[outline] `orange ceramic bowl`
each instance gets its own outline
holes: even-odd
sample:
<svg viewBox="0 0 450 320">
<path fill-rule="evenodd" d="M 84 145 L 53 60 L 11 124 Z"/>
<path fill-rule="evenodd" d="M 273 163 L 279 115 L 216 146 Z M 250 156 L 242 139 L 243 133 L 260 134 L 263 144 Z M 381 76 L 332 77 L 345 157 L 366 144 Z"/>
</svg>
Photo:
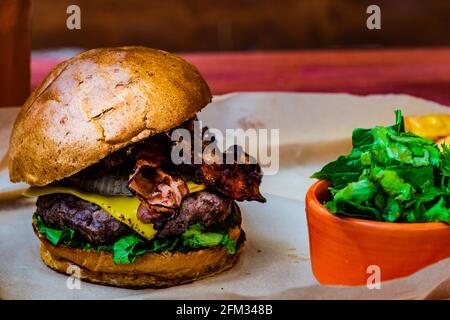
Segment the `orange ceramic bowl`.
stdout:
<svg viewBox="0 0 450 320">
<path fill-rule="evenodd" d="M 332 214 L 322 205 L 323 201 L 330 199 L 329 184 L 324 181 L 317 181 L 308 191 L 306 197 L 306 207 L 309 235 L 312 270 L 317 280 L 323 285 L 367 285 L 369 276 L 379 269 L 381 281 L 407 276 L 423 268 L 440 260 L 450 257 L 450 227 L 444 223 L 395 223 L 381 222 L 337 216 Z"/>
</svg>

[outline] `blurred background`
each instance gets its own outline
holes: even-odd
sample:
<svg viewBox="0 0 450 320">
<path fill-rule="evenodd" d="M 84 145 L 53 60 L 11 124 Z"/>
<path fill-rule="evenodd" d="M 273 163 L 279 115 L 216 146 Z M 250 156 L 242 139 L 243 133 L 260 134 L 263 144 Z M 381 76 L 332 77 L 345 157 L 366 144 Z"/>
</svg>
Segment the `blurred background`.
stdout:
<svg viewBox="0 0 450 320">
<path fill-rule="evenodd" d="M 0 0 L 0 106 L 20 105 L 58 63 L 86 49 L 105 46 L 142 45 L 175 52 L 196 65 L 208 82 L 214 94 L 242 91 L 346 92 L 360 94 L 383 93 L 407 93 L 450 105 L 450 0 L 444 0 L 190 0 Z M 370 5 L 377 5 L 381 10 L 381 30 L 369 30 L 365 24 L 369 16 L 367 10 Z M 70 5 L 77 5 L 81 11 L 81 29 L 69 30 L 65 24 L 73 12 L 67 12 Z"/>
<path fill-rule="evenodd" d="M 450 43 L 450 1 L 446 0 L 257 0 L 126 0 L 34 0 L 32 12 L 32 49 L 41 49 L 73 46 L 87 48 L 130 44 L 137 44 L 161 48 L 172 51 L 230 51 L 339 48 L 360 48 L 446 45 Z M 373 31 L 366 29 L 366 9 L 371 3 L 380 6 L 382 14 L 382 30 Z M 71 4 L 79 5 L 82 13 L 82 29 L 75 32 L 65 28 L 67 16 L 66 9 Z"/>
</svg>

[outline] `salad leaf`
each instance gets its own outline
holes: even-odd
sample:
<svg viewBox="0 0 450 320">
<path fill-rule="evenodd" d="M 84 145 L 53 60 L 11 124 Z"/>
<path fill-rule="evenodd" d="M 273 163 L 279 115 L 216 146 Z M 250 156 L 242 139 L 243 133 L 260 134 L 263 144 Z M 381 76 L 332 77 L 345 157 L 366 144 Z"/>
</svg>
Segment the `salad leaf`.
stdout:
<svg viewBox="0 0 450 320">
<path fill-rule="evenodd" d="M 149 241 L 136 234 L 127 235 L 122 237 L 113 244 L 105 245 L 94 245 L 77 240 L 75 230 L 71 229 L 59 229 L 46 226 L 39 215 L 34 216 L 33 223 L 38 232 L 48 239 L 53 245 L 63 244 L 70 247 L 78 248 L 87 250 L 106 251 L 112 253 L 114 264 L 127 264 L 134 263 L 138 256 L 148 253 L 158 253 L 166 251 L 171 252 L 185 252 L 208 247 L 224 246 L 229 254 L 236 254 L 236 242 L 229 238 L 227 231 L 207 232 L 202 224 L 195 224 L 191 226 L 179 237 L 174 237 L 162 239 L 154 239 Z"/>
<path fill-rule="evenodd" d="M 449 216 L 449 210 L 446 206 L 445 201 L 443 197 L 440 197 L 438 201 L 428 210 L 424 212 L 419 221 L 443 221 L 449 223 L 450 223 Z"/>
<path fill-rule="evenodd" d="M 410 184 L 406 183 L 403 179 L 399 177 L 395 171 L 389 170 L 385 170 L 378 167 L 371 170 L 370 178 L 375 182 L 379 184 L 386 194 L 395 198 L 395 199 L 404 201 L 410 199 L 412 194 L 414 190 Z"/>
<path fill-rule="evenodd" d="M 375 208 L 358 204 L 347 200 L 341 200 L 337 201 L 333 199 L 334 200 L 324 203 L 331 213 L 335 213 L 347 216 L 380 221 L 381 217 L 380 212 Z"/>
<path fill-rule="evenodd" d="M 62 230 L 46 227 L 42 221 L 40 216 L 36 215 L 34 220 L 34 224 L 37 230 L 43 235 L 54 245 L 61 243 L 68 245 L 78 245 L 78 242 L 74 238 L 75 231 L 72 229 L 66 229 Z"/>
<path fill-rule="evenodd" d="M 337 188 L 343 188 L 349 183 L 357 181 L 363 170 L 363 165 L 361 161 L 361 153 L 354 152 L 348 155 L 339 157 L 337 160 L 330 163 L 323 167 L 321 171 L 317 172 L 312 175 L 312 178 L 315 178 L 328 181 L 332 184 Z"/>
<path fill-rule="evenodd" d="M 113 250 L 113 259 L 116 264 L 122 264 L 133 263 L 138 255 L 145 253 L 138 249 L 138 245 L 144 242 L 141 238 L 135 235 L 129 235 L 123 237 L 114 243 Z"/>
<path fill-rule="evenodd" d="M 214 247 L 220 245 L 222 245 L 226 247 L 229 254 L 234 254 L 236 250 L 236 242 L 230 239 L 227 233 L 205 232 L 204 228 L 200 223 L 190 226 L 181 236 L 184 245 L 191 248 Z"/>
<path fill-rule="evenodd" d="M 347 186 L 340 190 L 336 190 L 334 194 L 334 199 L 338 201 L 341 200 L 346 200 L 355 203 L 360 204 L 365 202 L 372 198 L 377 191 L 375 184 L 365 178 L 356 182 L 349 183 Z"/>
<path fill-rule="evenodd" d="M 418 190 L 420 189 L 425 190 L 433 186 L 435 182 L 434 175 L 434 167 L 431 165 L 419 167 L 413 167 L 400 165 L 398 166 L 389 166 L 385 169 L 395 172 L 398 176 L 400 178 L 411 185 L 414 189 Z"/>
<path fill-rule="evenodd" d="M 446 177 L 450 177 L 450 147 L 445 144 L 443 144 L 441 145 L 442 149 L 442 156 L 441 160 L 440 167 L 442 171 L 442 175 Z"/>
<path fill-rule="evenodd" d="M 406 132 L 401 112 L 396 110 L 396 123 L 388 127 L 378 126 L 368 129 L 357 128 L 352 132 L 352 150 L 350 154 L 341 156 L 336 160 L 326 165 L 318 172 L 314 173 L 312 177 L 329 181 L 333 185 L 330 189 L 332 197 L 330 201 L 324 203 L 331 213 L 380 221 L 397 222 L 431 222 L 440 221 L 450 223 L 450 148 L 442 144 L 442 153 L 432 140 Z"/>
<path fill-rule="evenodd" d="M 137 257 L 146 253 L 150 252 L 175 251 L 179 251 L 183 252 L 201 248 L 221 246 L 225 246 L 229 254 L 235 254 L 236 246 L 235 241 L 230 239 L 227 233 L 205 232 L 205 228 L 200 224 L 191 225 L 179 238 L 156 239 L 151 241 L 145 241 L 140 237 L 136 235 L 130 235 L 123 237 L 114 244 L 113 253 L 113 259 L 116 264 L 134 263 Z"/>
</svg>

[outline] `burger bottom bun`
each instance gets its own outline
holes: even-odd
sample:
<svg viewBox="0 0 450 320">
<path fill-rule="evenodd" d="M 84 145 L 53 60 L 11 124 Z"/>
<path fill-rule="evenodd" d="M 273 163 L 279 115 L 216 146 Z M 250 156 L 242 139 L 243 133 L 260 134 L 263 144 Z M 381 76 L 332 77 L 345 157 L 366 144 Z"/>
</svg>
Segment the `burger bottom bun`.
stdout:
<svg viewBox="0 0 450 320">
<path fill-rule="evenodd" d="M 220 273 L 234 266 L 245 241 L 245 233 L 238 225 L 229 230 L 229 237 L 237 242 L 236 254 L 232 255 L 228 254 L 227 250 L 224 246 L 202 249 L 186 253 L 165 253 L 161 254 L 149 253 L 139 256 L 133 264 L 114 264 L 111 253 L 105 252 L 98 252 L 94 250 L 84 250 L 61 245 L 55 246 L 36 231 L 41 242 L 40 251 L 41 258 L 46 265 L 57 272 L 77 276 L 82 280 L 93 283 L 126 288 L 163 288 L 191 282 Z M 73 266 L 79 266 L 79 270 Z"/>
</svg>

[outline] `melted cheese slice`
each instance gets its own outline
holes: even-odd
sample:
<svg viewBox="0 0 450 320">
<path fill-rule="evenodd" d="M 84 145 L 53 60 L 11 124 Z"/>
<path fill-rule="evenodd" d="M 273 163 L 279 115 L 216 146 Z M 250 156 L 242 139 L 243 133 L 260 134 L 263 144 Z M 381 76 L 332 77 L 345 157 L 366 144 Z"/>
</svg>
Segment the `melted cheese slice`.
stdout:
<svg viewBox="0 0 450 320">
<path fill-rule="evenodd" d="M 142 223 L 137 217 L 137 211 L 141 201 L 137 197 L 119 196 L 106 196 L 77 190 L 69 187 L 53 186 L 46 186 L 44 187 L 31 187 L 25 191 L 24 196 L 29 197 L 36 197 L 58 193 L 69 194 L 89 202 L 96 204 L 109 213 L 116 219 L 124 223 L 150 241 L 154 237 L 157 232 L 154 228 L 152 224 Z M 205 189 L 205 185 L 199 185 L 189 180 L 187 183 L 190 193 L 194 193 Z"/>
<path fill-rule="evenodd" d="M 196 184 L 195 182 L 191 181 L 187 181 L 187 184 L 186 182 L 190 194 L 204 190 L 207 187 L 203 184 Z"/>
</svg>

